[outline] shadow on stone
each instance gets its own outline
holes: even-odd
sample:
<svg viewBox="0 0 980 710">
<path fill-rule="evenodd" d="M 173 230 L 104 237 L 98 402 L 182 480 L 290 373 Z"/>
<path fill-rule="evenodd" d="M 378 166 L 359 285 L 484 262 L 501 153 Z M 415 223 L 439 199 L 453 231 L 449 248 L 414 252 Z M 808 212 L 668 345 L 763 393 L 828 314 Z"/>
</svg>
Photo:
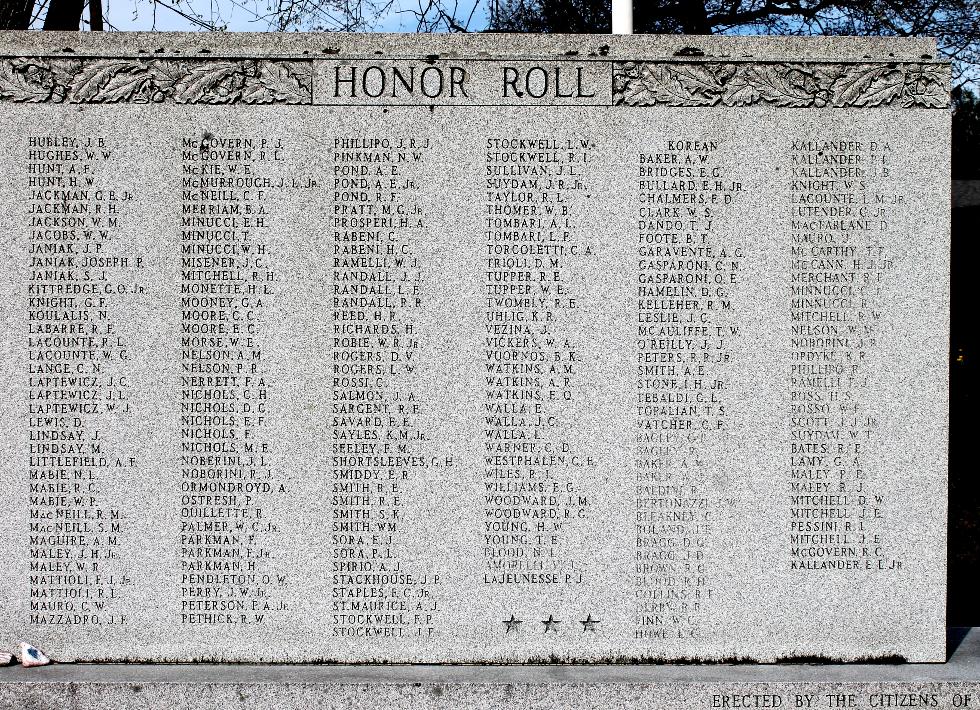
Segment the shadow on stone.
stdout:
<svg viewBox="0 0 980 710">
<path fill-rule="evenodd" d="M 949 627 L 947 630 L 947 661 L 950 660 L 969 633 L 971 627 Z"/>
</svg>

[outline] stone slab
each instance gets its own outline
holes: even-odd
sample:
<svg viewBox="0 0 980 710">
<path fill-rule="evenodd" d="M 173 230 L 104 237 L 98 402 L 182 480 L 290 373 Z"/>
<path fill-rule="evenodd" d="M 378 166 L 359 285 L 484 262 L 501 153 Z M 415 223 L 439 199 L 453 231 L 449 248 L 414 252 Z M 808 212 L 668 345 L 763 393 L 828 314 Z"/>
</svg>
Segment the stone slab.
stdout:
<svg viewBox="0 0 980 710">
<path fill-rule="evenodd" d="M 30 641 L 56 660 L 295 662 L 566 662 L 839 659 L 944 661 L 949 223 L 948 70 L 927 40 L 709 38 L 7 34 L 0 45 L 0 100 L 4 277 L 0 283 L 2 344 L 0 482 L 3 497 L 0 644 Z"/>
<path fill-rule="evenodd" d="M 138 708 L 144 710 L 178 707 L 194 710 L 215 707 L 248 710 L 272 706 L 286 710 L 310 708 L 504 708 L 683 708 L 687 710 L 727 708 L 806 708 L 823 710 L 928 707 L 945 709 L 975 707 L 980 689 L 980 632 L 965 628 L 949 630 L 950 656 L 946 664 L 867 664 L 502 666 L 226 665 L 61 664 L 38 669 L 0 668 L 0 707 L 52 710 L 67 707 L 79 710 Z"/>
</svg>

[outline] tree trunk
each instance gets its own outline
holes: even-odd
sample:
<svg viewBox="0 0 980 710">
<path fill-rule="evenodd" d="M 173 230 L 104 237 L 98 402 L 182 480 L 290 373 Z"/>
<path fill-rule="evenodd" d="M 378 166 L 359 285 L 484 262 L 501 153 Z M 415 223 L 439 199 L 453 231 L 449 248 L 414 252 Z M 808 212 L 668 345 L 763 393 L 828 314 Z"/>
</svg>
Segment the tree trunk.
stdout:
<svg viewBox="0 0 980 710">
<path fill-rule="evenodd" d="M 0 30 L 24 30 L 28 29 L 34 9 L 34 0 L 0 0 Z"/>
<path fill-rule="evenodd" d="M 102 0 L 89 0 L 88 5 L 89 5 L 90 31 L 104 31 L 103 15 L 102 8 Z"/>
<path fill-rule="evenodd" d="M 704 0 L 683 0 L 679 5 L 679 15 L 684 34 L 700 35 L 711 34 L 711 28 L 708 22 L 707 12 Z"/>
<path fill-rule="evenodd" d="M 75 31 L 79 30 L 85 0 L 50 0 L 50 2 L 43 26 L 43 30 L 52 30 Z"/>
</svg>

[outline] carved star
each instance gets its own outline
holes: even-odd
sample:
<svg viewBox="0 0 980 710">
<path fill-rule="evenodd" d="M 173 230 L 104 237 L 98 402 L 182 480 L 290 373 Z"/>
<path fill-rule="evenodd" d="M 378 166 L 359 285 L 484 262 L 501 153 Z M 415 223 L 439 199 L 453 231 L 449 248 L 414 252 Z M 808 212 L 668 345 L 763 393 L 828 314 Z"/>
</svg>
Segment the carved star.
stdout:
<svg viewBox="0 0 980 710">
<path fill-rule="evenodd" d="M 511 619 L 502 621 L 507 626 L 506 633 L 510 633 L 512 631 L 519 631 L 519 625 L 523 623 L 523 621 L 518 619 L 512 614 Z"/>
<path fill-rule="evenodd" d="M 544 633 L 548 633 L 550 631 L 558 632 L 557 626 L 561 623 L 559 620 L 555 620 L 552 614 L 549 614 L 549 618 L 540 622 L 545 625 Z"/>
<path fill-rule="evenodd" d="M 580 622 L 583 626 L 583 631 L 587 632 L 590 631 L 595 632 L 597 624 L 601 623 L 600 620 L 593 619 L 590 613 L 585 620 L 581 620 Z"/>
</svg>

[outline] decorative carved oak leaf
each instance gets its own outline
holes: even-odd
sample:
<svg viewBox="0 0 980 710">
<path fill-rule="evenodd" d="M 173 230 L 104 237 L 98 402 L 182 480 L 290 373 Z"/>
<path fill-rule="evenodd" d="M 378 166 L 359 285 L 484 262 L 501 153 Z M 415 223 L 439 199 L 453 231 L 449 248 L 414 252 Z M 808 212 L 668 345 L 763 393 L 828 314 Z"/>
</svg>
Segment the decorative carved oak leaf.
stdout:
<svg viewBox="0 0 980 710">
<path fill-rule="evenodd" d="M 817 83 L 814 76 L 805 65 L 800 65 L 778 64 L 780 65 L 765 65 L 754 67 L 761 78 L 763 99 L 782 107 L 805 107 L 814 105 L 821 88 Z"/>
<path fill-rule="evenodd" d="M 684 89 L 691 95 L 701 96 L 705 101 L 711 104 L 717 103 L 724 90 L 723 78 L 730 78 L 731 72 L 726 74 L 720 65 L 694 64 L 681 64 L 673 66 L 673 74 Z"/>
<path fill-rule="evenodd" d="M 205 103 L 209 104 L 232 103 L 239 100 L 246 76 L 254 74 L 255 70 L 254 62 L 209 62 L 193 63 L 188 62 L 180 64 L 185 73 L 173 84 L 173 98 L 178 103 Z"/>
<path fill-rule="evenodd" d="M 650 105 L 652 102 L 648 91 L 640 83 L 633 83 L 626 87 L 616 101 L 617 105 L 638 106 Z"/>
<path fill-rule="evenodd" d="M 9 61 L 0 61 L 0 99 L 18 102 L 32 103 L 48 101 L 51 97 L 53 86 L 50 81 L 38 81 L 38 74 L 33 74 Z"/>
<path fill-rule="evenodd" d="M 639 106 L 647 102 L 647 92 L 639 78 L 640 72 L 638 65 L 634 62 L 617 63 L 613 79 L 613 99 L 615 105 Z"/>
<path fill-rule="evenodd" d="M 144 103 L 148 101 L 152 87 L 152 74 L 148 71 L 148 67 L 144 65 L 138 69 L 116 72 L 91 100 L 101 102 L 121 102 Z"/>
<path fill-rule="evenodd" d="M 67 97 L 70 102 L 77 103 L 129 101 L 148 77 L 144 62 L 120 59 L 107 59 L 84 63 L 71 81 Z"/>
<path fill-rule="evenodd" d="M 831 85 L 832 102 L 835 107 L 852 106 L 879 106 L 888 104 L 901 94 L 905 81 L 904 73 L 894 65 L 866 65 L 849 66 Z"/>
<path fill-rule="evenodd" d="M 746 79 L 759 92 L 759 100 L 774 104 L 781 107 L 807 107 L 815 104 L 820 88 L 813 75 L 805 65 L 773 64 L 750 65 L 745 69 Z"/>
<path fill-rule="evenodd" d="M 716 102 L 719 97 L 692 93 L 685 86 L 681 81 L 673 65 L 657 65 L 645 64 L 641 66 L 640 77 L 643 86 L 647 93 L 644 103 L 649 104 L 661 104 L 673 106 L 693 106 L 710 105 Z"/>
<path fill-rule="evenodd" d="M 634 78 L 623 83 L 619 88 L 614 97 L 616 105 L 638 106 L 649 105 L 655 103 L 644 84 L 638 79 Z"/>
<path fill-rule="evenodd" d="M 24 57 L 20 57 L 9 60 L 14 71 L 24 74 L 27 82 L 53 88 L 57 82 L 57 61 L 51 61 L 40 58 Z"/>
<path fill-rule="evenodd" d="M 854 101 L 854 105 L 859 106 L 869 106 L 869 107 L 886 105 L 902 95 L 905 85 L 905 72 L 899 69 L 893 69 L 883 74 L 870 85 L 863 95 Z"/>
<path fill-rule="evenodd" d="M 73 83 L 74 78 L 81 70 L 84 62 L 80 59 L 62 58 L 42 60 L 44 64 L 51 73 L 54 80 L 68 87 Z"/>
<path fill-rule="evenodd" d="M 948 90 L 949 78 L 944 68 L 932 65 L 919 65 L 915 68 L 910 67 L 906 73 L 903 91 L 903 105 L 907 107 L 946 108 L 949 104 L 949 97 Z"/>
<path fill-rule="evenodd" d="M 183 62 L 163 60 L 154 60 L 147 66 L 152 78 L 152 91 L 149 95 L 149 100 L 153 102 L 161 102 L 173 95 L 177 83 L 186 73 Z"/>
<path fill-rule="evenodd" d="M 56 102 L 62 102 L 66 100 L 75 76 L 82 70 L 83 62 L 78 59 L 58 58 L 56 59 L 46 60 L 46 66 L 50 74 L 53 85 L 51 101 Z"/>
<path fill-rule="evenodd" d="M 627 61 L 629 62 L 615 62 L 614 67 L 615 71 L 614 76 L 614 81 L 623 78 L 636 78 L 639 73 L 637 62 Z"/>
<path fill-rule="evenodd" d="M 312 103 L 311 78 L 296 63 L 278 62 L 261 62 L 256 77 L 248 77 L 240 99 L 246 103 L 285 103 L 289 104 Z"/>
<path fill-rule="evenodd" d="M 762 94 L 752 80 L 752 76 L 747 71 L 747 65 L 738 65 L 734 74 L 725 85 L 721 101 L 725 106 L 747 106 L 760 101 Z"/>
<path fill-rule="evenodd" d="M 614 65 L 615 69 L 614 76 L 614 86 L 621 83 L 623 89 L 627 83 L 637 80 L 639 78 L 640 70 L 639 65 L 635 62 L 621 62 Z"/>
<path fill-rule="evenodd" d="M 883 73 L 889 69 L 886 65 L 874 64 L 860 64 L 848 66 L 835 67 L 836 70 L 831 78 L 829 86 L 831 94 L 831 104 L 835 107 L 842 107 L 850 105 L 865 92 L 868 87 Z"/>
</svg>

